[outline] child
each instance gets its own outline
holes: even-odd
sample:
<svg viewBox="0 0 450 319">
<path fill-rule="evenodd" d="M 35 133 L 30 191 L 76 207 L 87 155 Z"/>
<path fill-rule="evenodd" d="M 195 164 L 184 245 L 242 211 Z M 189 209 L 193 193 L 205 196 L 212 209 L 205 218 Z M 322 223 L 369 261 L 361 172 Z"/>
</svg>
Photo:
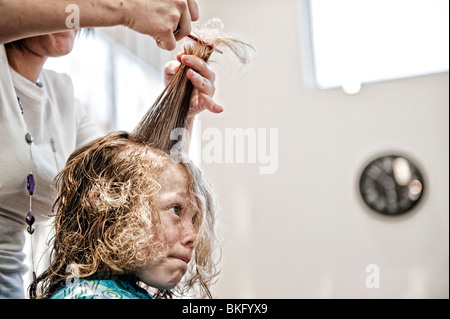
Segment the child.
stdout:
<svg viewBox="0 0 450 319">
<path fill-rule="evenodd" d="M 117 132 L 98 139 L 73 153 L 62 172 L 56 177 L 60 192 L 53 207 L 57 207 L 52 265 L 30 285 L 30 298 L 138 298 L 171 297 L 176 292 L 183 294 L 198 287 L 200 296 L 210 296 L 209 283 L 218 274 L 213 256 L 215 241 L 214 231 L 215 207 L 210 186 L 182 151 L 172 152 L 178 143 L 171 136 L 174 129 L 189 127 L 189 112 L 193 86 L 187 76 L 188 68 L 182 64 L 163 92 L 132 133 Z M 209 38 L 207 43 L 191 35 L 194 41 L 185 47 L 185 53 L 198 56 L 206 62 L 214 51 L 223 52 L 216 47 L 222 45 L 231 50 L 243 64 L 248 62 L 248 50 L 252 47 L 241 41 L 230 38 Z M 157 290 L 152 296 L 139 282 Z"/>
<path fill-rule="evenodd" d="M 187 159 L 179 163 L 173 161 L 167 153 L 141 143 L 133 136 L 125 132 L 115 132 L 96 140 L 73 153 L 57 179 L 60 190 L 56 202 L 55 233 L 52 265 L 30 285 L 30 297 L 35 298 L 127 298 L 149 299 L 156 297 L 171 297 L 175 291 L 184 293 L 199 285 L 202 295 L 212 297 L 207 286 L 217 274 L 213 260 L 215 208 L 210 187 L 196 167 Z M 156 294 L 152 295 L 140 286 L 138 281 L 157 290 Z M 179 284 L 184 275 L 183 285 Z"/>
</svg>

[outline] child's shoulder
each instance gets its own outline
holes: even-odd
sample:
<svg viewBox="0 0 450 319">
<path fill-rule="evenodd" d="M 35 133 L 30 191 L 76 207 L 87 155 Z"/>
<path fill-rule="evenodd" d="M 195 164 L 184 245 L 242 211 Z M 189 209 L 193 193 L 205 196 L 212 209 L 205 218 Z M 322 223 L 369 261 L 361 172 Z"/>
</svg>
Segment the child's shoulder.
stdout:
<svg viewBox="0 0 450 319">
<path fill-rule="evenodd" d="M 51 297 L 51 299 L 152 299 L 152 296 L 148 292 L 134 284 L 124 280 L 116 279 L 98 280 L 100 279 L 82 279 L 74 278 L 67 283 L 59 288 Z"/>
</svg>

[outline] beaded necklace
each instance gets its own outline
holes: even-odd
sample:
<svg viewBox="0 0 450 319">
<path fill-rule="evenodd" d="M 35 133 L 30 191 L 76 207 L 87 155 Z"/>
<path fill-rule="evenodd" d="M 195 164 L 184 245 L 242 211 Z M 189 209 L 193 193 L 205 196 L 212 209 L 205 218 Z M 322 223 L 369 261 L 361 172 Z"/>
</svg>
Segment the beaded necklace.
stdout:
<svg viewBox="0 0 450 319">
<path fill-rule="evenodd" d="M 31 257 L 32 269 L 33 280 L 37 279 L 36 278 L 36 271 L 34 259 L 33 236 L 32 236 L 35 230 L 33 226 L 35 222 L 35 217 L 33 211 L 33 197 L 36 185 L 33 173 L 33 158 L 32 145 L 34 141 L 32 134 L 28 130 L 25 122 L 25 118 L 23 118 L 25 127 L 25 141 L 29 148 L 29 164 L 28 173 L 26 178 L 28 195 L 29 195 L 29 208 L 28 212 L 25 217 L 25 221 L 28 226 L 27 231 L 30 236 Z M 58 171 L 58 166 L 56 156 L 56 151 L 54 141 L 48 123 L 48 118 L 46 118 L 48 129 L 50 133 L 50 142 L 55 161 L 56 166 Z M 17 96 L 18 104 L 22 116 L 24 115 L 24 111 L 22 105 L 21 99 Z M 44 86 L 41 82 L 36 82 L 36 85 L 41 88 Z"/>
</svg>

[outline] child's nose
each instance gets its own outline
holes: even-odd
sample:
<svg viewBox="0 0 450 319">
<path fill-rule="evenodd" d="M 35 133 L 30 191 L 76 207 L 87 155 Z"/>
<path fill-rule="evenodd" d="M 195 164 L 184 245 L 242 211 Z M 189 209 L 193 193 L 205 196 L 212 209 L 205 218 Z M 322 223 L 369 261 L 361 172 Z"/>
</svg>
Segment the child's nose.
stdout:
<svg viewBox="0 0 450 319">
<path fill-rule="evenodd" d="M 191 222 L 187 222 L 183 224 L 182 235 L 182 239 L 181 243 L 185 246 L 187 246 L 191 248 L 193 248 L 197 235 L 197 231 L 194 226 Z"/>
</svg>

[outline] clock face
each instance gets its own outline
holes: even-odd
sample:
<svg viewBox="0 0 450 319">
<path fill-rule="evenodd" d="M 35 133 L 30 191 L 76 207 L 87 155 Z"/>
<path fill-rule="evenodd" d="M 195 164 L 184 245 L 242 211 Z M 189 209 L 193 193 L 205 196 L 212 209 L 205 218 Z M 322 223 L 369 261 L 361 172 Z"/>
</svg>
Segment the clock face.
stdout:
<svg viewBox="0 0 450 319">
<path fill-rule="evenodd" d="M 407 157 L 396 155 L 389 155 L 375 159 L 365 167 L 361 175 L 359 183 L 359 187 L 361 195 L 364 201 L 369 207 L 377 212 L 389 215 L 396 215 L 404 213 L 411 210 L 421 199 L 424 191 L 424 182 L 421 174 L 416 166 Z"/>
</svg>

